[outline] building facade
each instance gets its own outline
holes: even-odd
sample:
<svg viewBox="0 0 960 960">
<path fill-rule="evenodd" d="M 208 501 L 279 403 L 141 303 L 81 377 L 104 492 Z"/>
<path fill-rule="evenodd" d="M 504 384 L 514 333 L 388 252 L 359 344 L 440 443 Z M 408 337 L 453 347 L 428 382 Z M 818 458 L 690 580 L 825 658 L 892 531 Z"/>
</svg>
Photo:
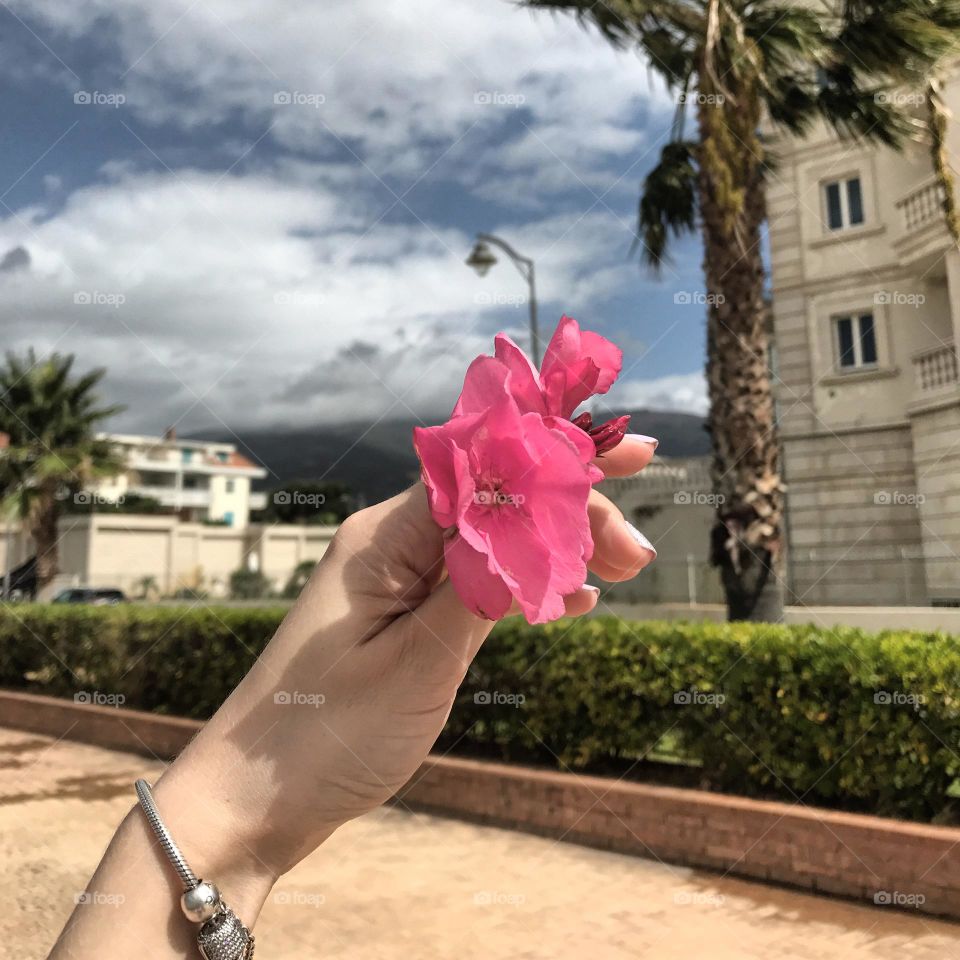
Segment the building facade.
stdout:
<svg viewBox="0 0 960 960">
<path fill-rule="evenodd" d="M 712 489 L 708 457 L 672 458 L 658 456 L 641 472 L 631 477 L 604 480 L 597 488 L 616 503 L 626 518 L 648 537 L 657 549 L 657 560 L 634 579 L 614 584 L 596 581 L 603 588 L 605 601 L 629 603 L 684 604 L 714 604 L 724 602 L 718 573 L 708 562 L 708 548 L 715 512 L 715 499 Z"/>
<path fill-rule="evenodd" d="M 960 604 L 960 394 L 956 348 L 960 333 L 960 251 L 949 233 L 927 143 L 910 143 L 901 151 L 842 140 L 824 127 L 801 139 L 772 137 L 770 147 L 778 162 L 767 182 L 772 276 L 775 381 L 787 495 L 788 601 L 797 604 Z M 947 144 L 954 172 L 960 171 L 960 119 L 950 121 Z M 960 74 L 945 83 L 944 97 L 955 118 L 960 118 Z M 903 110 L 923 112 L 923 95 L 903 95 Z"/>
<path fill-rule="evenodd" d="M 162 437 L 121 434 L 103 434 L 99 437 L 110 442 L 123 457 L 127 469 L 116 476 L 103 481 L 85 495 L 111 504 L 133 495 L 149 498 L 176 512 L 183 521 L 216 521 L 241 530 L 248 525 L 251 511 L 266 507 L 266 494 L 250 490 L 252 481 L 266 477 L 267 471 L 239 453 L 233 444 L 177 439 L 174 431 L 169 431 Z"/>
</svg>

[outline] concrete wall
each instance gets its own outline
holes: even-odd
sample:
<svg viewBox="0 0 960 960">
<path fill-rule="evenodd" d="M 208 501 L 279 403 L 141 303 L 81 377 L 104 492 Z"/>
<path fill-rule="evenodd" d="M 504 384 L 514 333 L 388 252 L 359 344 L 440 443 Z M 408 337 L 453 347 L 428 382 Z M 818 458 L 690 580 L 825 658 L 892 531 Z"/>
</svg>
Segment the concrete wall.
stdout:
<svg viewBox="0 0 960 960">
<path fill-rule="evenodd" d="M 116 514 L 93 514 L 62 517 L 59 526 L 62 576 L 57 583 L 105 587 L 117 587 L 132 595 L 139 595 L 144 577 L 153 577 L 161 593 L 168 594 L 182 588 L 201 589 L 215 596 L 226 596 L 230 574 L 243 567 L 261 570 L 280 591 L 300 561 L 321 559 L 337 528 L 331 526 L 279 525 L 251 525 L 243 529 L 180 522 L 176 517 Z M 17 531 L 11 550 L 15 565 L 33 552 L 27 539 Z M 6 538 L 0 528 L 0 570 L 6 569 Z"/>
<path fill-rule="evenodd" d="M 603 589 L 604 602 L 721 602 L 722 594 L 718 573 L 708 563 L 709 539 L 715 511 L 707 458 L 657 458 L 637 477 L 606 480 L 597 488 L 613 500 L 627 519 L 646 535 L 658 550 L 658 559 L 631 582 L 609 585 L 593 578 Z"/>
</svg>

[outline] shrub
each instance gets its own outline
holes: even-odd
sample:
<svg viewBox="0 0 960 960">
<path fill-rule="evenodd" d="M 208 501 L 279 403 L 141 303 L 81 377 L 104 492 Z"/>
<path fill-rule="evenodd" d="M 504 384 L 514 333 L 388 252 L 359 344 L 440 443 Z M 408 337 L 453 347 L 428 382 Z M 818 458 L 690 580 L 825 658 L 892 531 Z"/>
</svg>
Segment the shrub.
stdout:
<svg viewBox="0 0 960 960">
<path fill-rule="evenodd" d="M 271 590 L 271 584 L 267 577 L 259 571 L 242 568 L 230 573 L 229 584 L 230 597 L 234 599 L 262 599 L 268 596 Z"/>
<path fill-rule="evenodd" d="M 948 803 L 947 793 L 960 768 L 960 641 L 946 635 L 746 624 L 632 623 L 605 617 L 533 628 L 514 618 L 499 625 L 471 668 L 441 739 L 440 746 L 589 771 L 637 771 L 652 751 L 668 748 L 681 762 L 695 766 L 703 786 L 719 790 L 921 819 L 936 817 Z M 239 681 L 282 620 L 282 608 L 24 606 L 0 608 L 0 684 L 64 697 L 90 690 L 123 697 L 127 706 L 202 718 L 210 715 Z"/>
</svg>

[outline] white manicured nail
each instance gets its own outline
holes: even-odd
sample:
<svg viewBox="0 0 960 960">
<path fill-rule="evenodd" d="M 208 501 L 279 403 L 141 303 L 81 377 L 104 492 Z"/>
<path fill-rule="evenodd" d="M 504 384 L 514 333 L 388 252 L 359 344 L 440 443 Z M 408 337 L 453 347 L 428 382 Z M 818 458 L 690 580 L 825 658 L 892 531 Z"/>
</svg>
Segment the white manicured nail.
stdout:
<svg viewBox="0 0 960 960">
<path fill-rule="evenodd" d="M 658 553 L 652 543 L 648 540 L 646 536 L 637 529 L 628 521 L 626 521 L 626 526 L 629 533 L 634 540 L 643 548 L 651 552 L 655 559 Z"/>
<path fill-rule="evenodd" d="M 650 436 L 635 434 L 627 434 L 625 438 L 633 441 L 651 444 L 656 448 L 659 444 L 659 440 Z"/>
</svg>

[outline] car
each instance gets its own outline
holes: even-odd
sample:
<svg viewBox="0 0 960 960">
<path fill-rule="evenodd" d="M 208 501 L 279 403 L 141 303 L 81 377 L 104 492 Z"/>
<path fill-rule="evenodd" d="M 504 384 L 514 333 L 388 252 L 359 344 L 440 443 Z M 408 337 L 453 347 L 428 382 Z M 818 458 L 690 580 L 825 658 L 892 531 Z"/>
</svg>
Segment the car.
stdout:
<svg viewBox="0 0 960 960">
<path fill-rule="evenodd" d="M 115 605 L 126 602 L 127 598 L 121 590 L 113 588 L 67 588 L 58 593 L 51 602 L 61 604 Z"/>
</svg>

